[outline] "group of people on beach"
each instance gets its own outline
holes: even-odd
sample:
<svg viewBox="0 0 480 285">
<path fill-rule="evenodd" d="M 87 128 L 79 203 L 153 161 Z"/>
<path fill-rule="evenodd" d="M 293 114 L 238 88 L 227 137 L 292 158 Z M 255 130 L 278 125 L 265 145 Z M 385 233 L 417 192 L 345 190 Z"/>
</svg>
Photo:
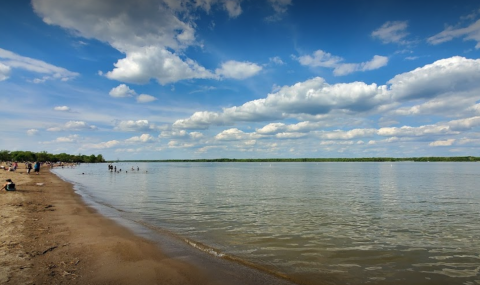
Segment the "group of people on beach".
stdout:
<svg viewBox="0 0 480 285">
<path fill-rule="evenodd" d="M 18 163 L 16 162 L 10 162 L 12 163 L 7 163 L 7 165 L 5 166 L 0 166 L 0 167 L 6 171 L 15 171 L 18 167 Z"/>
<path fill-rule="evenodd" d="M 30 174 L 31 170 L 34 169 L 34 172 L 38 175 L 40 171 L 40 162 L 36 161 L 33 165 L 33 167 L 31 162 L 27 162 L 25 163 L 27 171 L 27 174 Z M 7 166 L 0 166 L 0 168 L 5 170 L 6 171 L 16 171 L 18 167 L 18 163 L 16 162 L 10 162 L 12 163 L 7 163 Z"/>
<path fill-rule="evenodd" d="M 25 162 L 25 166 L 27 170 L 27 174 L 30 174 L 31 170 L 33 169 L 36 175 L 37 174 L 38 175 L 40 171 L 40 162 L 36 161 L 36 162 L 32 164 L 31 162 Z M 11 191 L 17 190 L 15 188 L 15 183 L 9 178 L 10 179 L 6 179 L 6 182 L 1 186 L 0 190 Z M 7 162 L 5 166 L 3 165 L 0 166 L 0 169 L 4 169 L 6 171 L 10 171 L 15 172 L 18 168 L 18 162 L 14 161 L 15 162 Z"/>
</svg>

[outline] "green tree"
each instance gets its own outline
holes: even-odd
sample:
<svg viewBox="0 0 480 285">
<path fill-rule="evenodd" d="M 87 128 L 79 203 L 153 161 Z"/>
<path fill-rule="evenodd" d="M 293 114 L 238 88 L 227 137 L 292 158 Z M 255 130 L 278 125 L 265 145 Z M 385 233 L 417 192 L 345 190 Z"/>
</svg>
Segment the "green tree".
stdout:
<svg viewBox="0 0 480 285">
<path fill-rule="evenodd" d="M 36 154 L 30 151 L 15 151 L 11 153 L 11 160 L 16 161 L 24 162 L 25 161 L 35 161 L 36 159 Z"/>
<path fill-rule="evenodd" d="M 6 150 L 1 150 L 0 153 L 0 161 L 10 161 L 11 159 L 10 151 Z"/>
<path fill-rule="evenodd" d="M 100 163 L 101 162 L 105 162 L 105 160 L 101 154 L 98 154 L 96 158 L 96 162 Z"/>
</svg>

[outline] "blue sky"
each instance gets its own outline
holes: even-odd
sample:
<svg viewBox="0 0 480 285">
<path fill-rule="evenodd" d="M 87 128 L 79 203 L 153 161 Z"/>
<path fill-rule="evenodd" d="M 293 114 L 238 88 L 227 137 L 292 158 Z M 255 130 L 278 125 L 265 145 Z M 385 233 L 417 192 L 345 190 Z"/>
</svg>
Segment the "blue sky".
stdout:
<svg viewBox="0 0 480 285">
<path fill-rule="evenodd" d="M 341 157 L 480 156 L 480 1 L 367 1 L 223 0 L 32 0 L 0 1 L 0 149 L 41 151 L 75 154 L 101 154 L 107 159 L 164 159 L 298 157 Z"/>
</svg>

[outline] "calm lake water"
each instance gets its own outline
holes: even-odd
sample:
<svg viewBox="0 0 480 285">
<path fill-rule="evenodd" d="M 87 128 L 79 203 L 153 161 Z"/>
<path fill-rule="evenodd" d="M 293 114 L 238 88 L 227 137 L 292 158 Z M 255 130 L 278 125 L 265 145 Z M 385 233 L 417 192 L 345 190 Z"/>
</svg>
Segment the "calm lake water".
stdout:
<svg viewBox="0 0 480 285">
<path fill-rule="evenodd" d="M 109 173 L 106 164 L 86 164 L 73 168 L 55 169 L 54 172 L 64 179 L 74 183 L 79 194 L 95 202 L 134 216 L 138 222 L 174 233 L 183 238 L 191 245 L 220 258 L 228 258 L 286 275 L 299 283 L 322 284 L 321 280 L 334 284 L 480 284 L 480 163 L 416 163 L 412 162 L 376 163 L 338 163 L 114 163 L 122 173 Z"/>
</svg>

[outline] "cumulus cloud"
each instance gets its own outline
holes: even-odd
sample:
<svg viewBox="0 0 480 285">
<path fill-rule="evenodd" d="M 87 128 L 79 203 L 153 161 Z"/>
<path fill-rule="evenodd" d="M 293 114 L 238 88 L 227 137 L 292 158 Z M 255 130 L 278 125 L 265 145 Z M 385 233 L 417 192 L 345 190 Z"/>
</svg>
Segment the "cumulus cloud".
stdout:
<svg viewBox="0 0 480 285">
<path fill-rule="evenodd" d="M 4 81 L 8 77 L 12 68 L 26 70 L 33 73 L 46 74 L 40 79 L 37 78 L 32 81 L 35 83 L 39 83 L 44 82 L 47 80 L 57 80 L 66 81 L 71 79 L 79 75 L 78 73 L 70 71 L 66 69 L 49 64 L 43 61 L 27 57 L 21 56 L 10 51 L 0 48 L 0 82 L 3 78 Z"/>
<path fill-rule="evenodd" d="M 209 128 L 210 125 L 223 125 L 227 124 L 220 114 L 214 112 L 202 111 L 200 112 L 196 112 L 189 118 L 185 119 L 181 119 L 174 122 L 173 127 L 181 129 L 197 129 L 197 130 Z"/>
<path fill-rule="evenodd" d="M 408 21 L 396 21 L 390 22 L 390 21 L 385 23 L 379 28 L 371 33 L 372 37 L 380 39 L 384 43 L 408 44 L 408 42 L 404 38 L 408 36 L 408 32 L 406 32 L 408 25 Z"/>
<path fill-rule="evenodd" d="M 325 82 L 323 78 L 317 77 L 306 81 L 298 83 L 292 86 L 284 86 L 278 91 L 267 96 L 267 98 L 254 100 L 246 103 L 241 106 L 236 106 L 224 109 L 222 113 L 208 112 L 197 112 L 188 119 L 178 120 L 172 125 L 177 128 L 188 129 L 203 129 L 207 128 L 211 125 L 230 125 L 238 121 L 262 121 L 278 119 L 294 116 L 299 116 L 304 114 L 313 115 L 326 114 L 335 109 L 344 110 L 351 112 L 362 112 L 370 110 L 384 103 L 389 100 L 389 95 L 386 86 L 378 86 L 375 84 L 368 85 L 362 82 L 356 82 L 331 85 Z"/>
<path fill-rule="evenodd" d="M 135 95 L 136 95 L 135 91 L 131 89 L 126 85 L 124 84 L 120 84 L 120 85 L 111 89 L 109 93 L 110 96 L 118 98 L 127 97 L 131 97 Z"/>
<path fill-rule="evenodd" d="M 54 108 L 55 111 L 69 112 L 71 109 L 67 106 L 57 106 L 55 107 Z"/>
<path fill-rule="evenodd" d="M 203 79 L 216 78 L 216 75 L 207 70 L 191 59 L 182 59 L 176 54 L 160 46 L 149 46 L 136 49 L 127 53 L 126 58 L 120 60 L 115 64 L 115 69 L 106 73 L 106 77 L 116 80 L 125 82 L 143 84 L 148 82 L 152 78 L 156 79 L 159 83 L 163 85 L 181 80 L 190 79 Z"/>
<path fill-rule="evenodd" d="M 416 127 L 409 126 L 397 127 L 390 127 L 380 128 L 376 133 L 381 136 L 410 137 L 428 136 L 449 135 L 456 135 L 462 132 L 469 131 L 480 126 L 480 116 L 472 117 L 449 121 L 450 122 L 440 122 L 435 124 Z"/>
<path fill-rule="evenodd" d="M 126 143 L 143 143 L 154 142 L 155 140 L 155 138 L 149 134 L 143 134 L 140 136 L 135 136 L 125 140 Z"/>
<path fill-rule="evenodd" d="M 341 123 L 336 115 L 353 115 L 361 113 L 379 114 L 397 107 L 391 114 L 400 115 L 419 115 L 432 112 L 445 116 L 445 110 L 449 110 L 451 115 L 456 107 L 459 114 L 470 107 L 471 114 L 478 114 L 473 107 L 480 98 L 480 61 L 453 56 L 399 75 L 388 81 L 389 85 L 367 84 L 363 82 L 328 84 L 323 78 L 317 77 L 289 86 L 278 87 L 266 97 L 247 102 L 242 105 L 225 108 L 220 112 L 198 111 L 188 118 L 178 120 L 171 126 L 175 129 L 206 129 L 212 126 L 232 126 L 240 122 L 258 122 L 291 119 L 304 120 L 296 124 L 289 125 L 279 122 L 256 129 L 256 134 L 263 136 L 272 136 L 285 133 L 305 133 L 332 125 Z M 474 119 L 457 122 L 453 121 L 450 125 L 437 125 L 418 127 L 406 127 L 381 128 L 376 135 L 394 137 L 432 135 L 456 135 L 461 126 L 475 125 L 478 120 Z M 323 133 L 326 139 L 343 138 L 352 138 L 372 135 L 372 130 L 327 133 Z M 239 133 L 239 129 L 230 129 L 229 133 L 221 133 L 218 138 L 223 139 Z M 337 121 L 324 122 L 329 116 Z M 424 102 L 411 107 L 411 102 Z M 305 118 L 311 118 L 312 122 L 306 121 Z"/>
<path fill-rule="evenodd" d="M 251 77 L 255 75 L 262 70 L 262 67 L 254 63 L 248 62 L 239 62 L 231 60 L 226 62 L 222 64 L 220 68 L 216 69 L 216 75 L 222 76 L 226 78 L 241 79 L 245 79 Z"/>
<path fill-rule="evenodd" d="M 480 59 L 469 59 L 462 57 L 456 56 L 450 58 L 439 60 L 412 71 L 397 75 L 389 81 L 394 98 L 401 101 L 406 100 L 437 97 L 443 94 L 448 94 L 454 92 L 463 92 L 480 88 Z"/>
<path fill-rule="evenodd" d="M 325 124 L 321 122 L 314 122 L 304 121 L 294 124 L 289 124 L 289 125 L 282 123 L 272 123 L 268 124 L 262 128 L 256 129 L 256 133 L 262 135 L 275 135 L 281 133 L 289 132 L 300 133 L 305 133 L 321 128 Z"/>
<path fill-rule="evenodd" d="M 100 73 L 111 79 L 124 82 L 144 84 L 155 78 L 162 85 L 187 79 L 195 79 L 218 78 L 218 76 L 184 55 L 185 49 L 193 45 L 197 45 L 195 34 L 195 17 L 191 16 L 192 9 L 203 9 L 208 13 L 212 5 L 218 5 L 228 12 L 230 17 L 238 17 L 242 12 L 239 0 L 216 0 L 210 1 L 184 0 L 180 1 L 164 0 L 128 1 L 106 1 L 86 0 L 82 1 L 66 0 L 33 0 L 32 5 L 35 11 L 47 24 L 59 26 L 72 32 L 78 36 L 89 39 L 95 39 L 107 43 L 125 55 L 125 58 L 118 60 L 111 71 Z M 256 66 L 252 65 L 250 70 L 234 73 L 233 76 L 251 76 Z"/>
<path fill-rule="evenodd" d="M 215 140 L 226 141 L 247 140 L 253 139 L 252 138 L 252 134 L 246 133 L 236 128 L 231 128 L 233 129 L 228 129 L 223 131 L 215 136 Z"/>
<path fill-rule="evenodd" d="M 115 121 L 114 124 L 115 124 L 114 129 L 120 131 L 125 131 L 144 132 L 148 132 L 156 130 L 156 126 L 154 124 L 150 124 L 148 120 L 138 120 L 136 121 L 132 120 L 128 120 L 126 121 Z"/>
<path fill-rule="evenodd" d="M 305 55 L 297 58 L 301 65 L 312 67 L 320 67 L 333 68 L 334 75 L 339 76 L 347 75 L 354 72 L 361 71 L 367 71 L 371 70 L 378 69 L 388 64 L 388 57 L 376 55 L 369 61 L 361 63 L 343 63 L 344 59 L 321 50 L 317 50 L 311 55 Z"/>
<path fill-rule="evenodd" d="M 147 103 L 152 102 L 158 100 L 158 99 L 153 96 L 146 94 L 141 94 L 136 98 L 138 99 L 136 99 L 138 103 Z"/>
<path fill-rule="evenodd" d="M 446 27 L 443 31 L 427 39 L 429 43 L 434 45 L 446 42 L 454 39 L 455 38 L 464 38 L 464 40 L 472 40 L 477 42 L 475 48 L 478 49 L 480 48 L 480 19 L 466 27 L 456 27 L 450 26 Z"/>
<path fill-rule="evenodd" d="M 409 126 L 395 127 L 381 128 L 378 130 L 377 134 L 381 136 L 402 137 L 406 136 L 409 137 L 421 136 L 430 135 L 439 135 L 458 134 L 458 132 L 453 131 L 446 125 L 425 125 L 427 126 L 413 127 Z"/>
<path fill-rule="evenodd" d="M 97 128 L 96 126 L 92 125 L 88 125 L 86 122 L 82 121 L 69 121 L 62 126 L 52 127 L 47 129 L 47 131 L 55 132 L 62 131 L 79 131 L 96 130 Z"/>
<path fill-rule="evenodd" d="M 9 66 L 5 65 L 1 62 L 0 63 L 0 81 L 3 81 L 9 78 L 11 72 L 11 68 Z"/>
</svg>

